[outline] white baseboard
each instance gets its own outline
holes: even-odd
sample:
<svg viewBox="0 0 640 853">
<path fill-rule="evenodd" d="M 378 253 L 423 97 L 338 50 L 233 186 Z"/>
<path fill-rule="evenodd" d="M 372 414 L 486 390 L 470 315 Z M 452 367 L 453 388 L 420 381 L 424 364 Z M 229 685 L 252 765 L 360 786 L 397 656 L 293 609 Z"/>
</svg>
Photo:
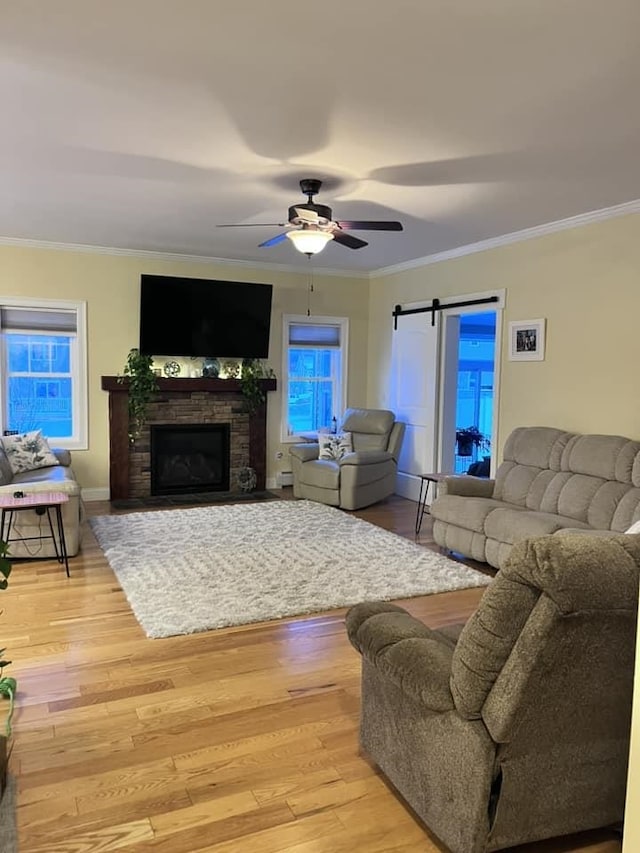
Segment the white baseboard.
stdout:
<svg viewBox="0 0 640 853">
<path fill-rule="evenodd" d="M 396 485 L 396 494 L 416 502 L 419 500 L 420 486 L 420 478 L 415 475 L 399 472 L 397 476 Z"/>
<path fill-rule="evenodd" d="M 99 501 L 110 501 L 110 490 L 107 486 L 102 488 L 93 488 L 81 489 L 81 494 L 82 500 L 86 502 Z"/>
<path fill-rule="evenodd" d="M 280 488 L 277 483 L 275 477 L 271 477 L 266 479 L 266 489 L 268 490 L 272 490 Z"/>
<path fill-rule="evenodd" d="M 278 487 L 291 486 L 293 485 L 293 475 L 292 471 L 280 471 L 276 476 L 276 483 Z"/>
</svg>

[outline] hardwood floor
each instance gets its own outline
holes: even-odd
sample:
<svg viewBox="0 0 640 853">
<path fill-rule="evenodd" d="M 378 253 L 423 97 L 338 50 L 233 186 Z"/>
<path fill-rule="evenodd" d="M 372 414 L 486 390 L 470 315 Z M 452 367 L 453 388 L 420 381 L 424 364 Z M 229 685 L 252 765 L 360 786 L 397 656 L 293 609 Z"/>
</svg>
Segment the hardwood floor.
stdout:
<svg viewBox="0 0 640 853">
<path fill-rule="evenodd" d="M 6 672 L 20 681 L 10 771 L 18 777 L 18 822 L 21 853 L 80 853 L 118 851 L 241 853 L 432 853 L 444 850 L 399 800 L 357 748 L 360 658 L 346 641 L 344 611 L 159 640 L 146 639 L 91 532 L 86 524 L 81 554 L 71 560 L 71 579 L 55 561 L 17 563 L 6 592 L 1 593 L 0 638 L 14 664 Z M 483 591 L 472 589 L 400 602 L 433 627 L 464 620 L 473 612 Z M 413 540 L 415 503 L 393 498 L 356 515 Z M 622 848 L 614 834 L 604 831 L 523 847 L 519 851 L 614 853 Z M 429 520 L 426 516 L 419 542 L 433 548 Z M 109 503 L 87 504 L 90 515 L 111 512 Z"/>
</svg>

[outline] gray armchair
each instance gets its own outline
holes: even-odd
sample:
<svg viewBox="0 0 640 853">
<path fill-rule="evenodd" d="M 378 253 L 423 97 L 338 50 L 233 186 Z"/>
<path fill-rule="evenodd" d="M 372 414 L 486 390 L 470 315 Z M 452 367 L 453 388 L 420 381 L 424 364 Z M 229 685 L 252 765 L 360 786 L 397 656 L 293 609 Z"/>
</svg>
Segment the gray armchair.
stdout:
<svg viewBox="0 0 640 853">
<path fill-rule="evenodd" d="M 353 408 L 346 410 L 341 429 L 352 434 L 353 451 L 336 460 L 319 458 L 319 447 L 317 443 L 294 444 L 290 450 L 292 466 L 294 496 L 352 510 L 371 505 L 394 493 L 396 484 L 397 462 L 404 434 L 405 424 L 396 421 L 392 411 Z"/>
<path fill-rule="evenodd" d="M 347 613 L 348 638 L 362 656 L 362 703 L 360 737 L 363 747 L 425 824 L 455 853 L 479 853 L 622 822 L 623 816 L 630 732 L 640 557 L 640 535 L 612 535 L 607 538 L 579 535 L 545 536 L 520 542 L 485 593 L 477 610 L 461 632 L 431 630 L 399 607 L 387 603 L 359 604 Z"/>
</svg>

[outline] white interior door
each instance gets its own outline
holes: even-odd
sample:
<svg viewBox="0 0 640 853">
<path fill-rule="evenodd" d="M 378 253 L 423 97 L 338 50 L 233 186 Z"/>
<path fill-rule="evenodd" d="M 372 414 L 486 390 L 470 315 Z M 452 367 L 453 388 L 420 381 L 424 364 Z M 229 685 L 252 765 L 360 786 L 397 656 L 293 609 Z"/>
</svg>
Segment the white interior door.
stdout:
<svg viewBox="0 0 640 853">
<path fill-rule="evenodd" d="M 399 316 L 397 320 L 397 328 L 393 333 L 391 379 L 393 408 L 397 419 L 406 423 L 406 430 L 399 461 L 397 493 L 413 500 L 418 500 L 421 474 L 436 471 L 438 424 L 439 328 L 440 317 L 437 311 L 433 326 L 431 311 L 419 314 Z M 404 308 L 420 307 L 408 305 Z"/>
<path fill-rule="evenodd" d="M 501 325 L 501 313 L 504 306 L 505 291 L 497 290 L 440 300 L 441 310 L 436 313 L 434 326 L 431 312 L 398 316 L 392 342 L 391 392 L 390 399 L 397 418 L 406 423 L 406 433 L 399 461 L 399 472 L 396 489 L 397 494 L 418 501 L 420 483 L 419 476 L 423 473 L 452 470 L 451 462 L 454 458 L 458 348 L 461 314 L 480 312 L 482 305 L 497 312 L 495 348 L 494 393 L 492 446 L 497 446 L 497 416 L 498 410 Z M 421 308 L 430 303 L 403 304 L 403 309 Z M 479 302 L 490 297 L 498 297 L 495 303 Z"/>
</svg>

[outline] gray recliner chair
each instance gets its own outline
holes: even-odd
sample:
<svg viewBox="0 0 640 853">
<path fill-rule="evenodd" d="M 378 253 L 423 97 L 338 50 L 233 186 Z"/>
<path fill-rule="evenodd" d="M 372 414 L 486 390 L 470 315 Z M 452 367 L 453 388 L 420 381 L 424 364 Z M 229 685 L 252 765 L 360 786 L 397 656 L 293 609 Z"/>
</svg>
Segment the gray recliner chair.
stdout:
<svg viewBox="0 0 640 853">
<path fill-rule="evenodd" d="M 612 535 L 607 538 L 575 534 L 527 539 L 514 546 L 506 563 L 485 592 L 478 609 L 456 638 L 456 630 L 433 631 L 392 603 L 364 603 L 351 608 L 346 617 L 349 639 L 362 656 L 362 703 L 360 737 L 362 745 L 406 801 L 453 853 L 479 853 L 623 822 L 632 702 L 640 556 L 640 535 Z"/>
<path fill-rule="evenodd" d="M 290 450 L 292 465 L 294 496 L 336 506 L 349 510 L 355 510 L 375 503 L 394 493 L 396 484 L 397 463 L 406 424 L 396 421 L 393 412 L 386 410 L 351 408 L 345 412 L 341 430 L 352 434 L 353 451 L 336 460 L 319 458 L 319 445 L 315 443 L 294 444 Z"/>
</svg>

